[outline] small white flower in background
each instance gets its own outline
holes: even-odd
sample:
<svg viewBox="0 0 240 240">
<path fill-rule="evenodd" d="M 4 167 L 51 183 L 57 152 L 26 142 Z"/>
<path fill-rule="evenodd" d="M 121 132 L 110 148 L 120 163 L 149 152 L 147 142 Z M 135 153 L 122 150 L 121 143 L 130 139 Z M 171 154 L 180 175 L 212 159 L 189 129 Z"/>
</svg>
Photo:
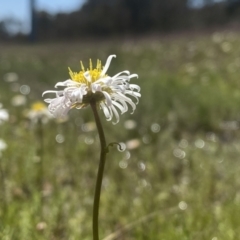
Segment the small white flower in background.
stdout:
<svg viewBox="0 0 240 240">
<path fill-rule="evenodd" d="M 132 78 L 139 76 L 136 74 L 132 74 L 128 71 L 123 71 L 117 74 L 112 77 L 107 75 L 106 73 L 110 65 L 112 59 L 116 55 L 110 55 L 108 58 L 104 67 L 102 67 L 100 59 L 99 61 L 98 59 L 96 68 L 92 68 L 92 63 L 91 59 L 89 69 L 85 70 L 81 61 L 81 66 L 82 70 L 77 73 L 70 70 L 69 71 L 71 78 L 63 82 L 58 82 L 54 87 L 64 87 L 64 90 L 54 91 L 52 90 L 43 92 L 43 96 L 48 93 L 53 93 L 57 96 L 54 98 L 49 98 L 45 99 L 45 102 L 49 103 L 48 110 L 56 117 L 62 118 L 67 115 L 68 111 L 73 108 L 81 109 L 89 105 L 90 103 L 95 101 L 100 109 L 102 109 L 107 120 L 109 121 L 116 117 L 116 123 L 119 122 L 119 110 L 122 114 L 128 111 L 128 105 L 130 105 L 133 111 L 136 109 L 136 105 L 141 94 L 139 93 L 140 89 L 139 85 L 129 83 Z M 134 103 L 130 96 L 136 99 L 136 103 Z"/>
<path fill-rule="evenodd" d="M 2 108 L 2 104 L 0 102 L 0 125 L 5 122 L 9 120 L 9 114 L 7 110 Z"/>
<path fill-rule="evenodd" d="M 137 122 L 133 120 L 126 120 L 124 123 L 124 127 L 129 130 L 135 129 L 137 126 Z"/>
<path fill-rule="evenodd" d="M 49 112 L 46 105 L 42 102 L 41 101 L 37 101 L 31 105 L 31 109 L 26 112 L 26 117 L 30 119 L 33 123 L 37 123 L 40 119 L 42 122 L 43 123 L 47 123 L 50 118 L 51 120 L 52 116 Z"/>
<path fill-rule="evenodd" d="M 4 151 L 7 147 L 7 146 L 6 142 L 2 139 L 0 139 L 0 157 L 2 155 L 2 151 Z"/>
<path fill-rule="evenodd" d="M 22 106 L 26 104 L 27 103 L 27 99 L 26 96 L 22 95 L 15 95 L 11 100 L 11 104 L 16 107 Z"/>
<path fill-rule="evenodd" d="M 3 78 L 5 81 L 10 83 L 18 81 L 18 77 L 19 78 L 17 74 L 18 73 L 12 72 L 8 72 L 10 73 L 6 73 L 3 77 Z"/>
<path fill-rule="evenodd" d="M 96 128 L 96 126 L 95 122 L 91 121 L 93 122 L 89 122 L 82 124 L 82 126 L 81 127 L 84 132 L 90 132 L 95 130 Z"/>
<path fill-rule="evenodd" d="M 132 139 L 126 142 L 126 146 L 128 150 L 132 150 L 137 148 L 141 145 L 141 141 L 138 139 Z"/>
</svg>

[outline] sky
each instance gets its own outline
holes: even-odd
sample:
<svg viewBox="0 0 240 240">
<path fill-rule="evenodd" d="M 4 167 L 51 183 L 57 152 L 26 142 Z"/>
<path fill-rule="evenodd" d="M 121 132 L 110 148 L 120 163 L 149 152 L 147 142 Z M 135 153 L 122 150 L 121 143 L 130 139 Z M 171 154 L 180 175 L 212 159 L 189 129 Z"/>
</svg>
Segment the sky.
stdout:
<svg viewBox="0 0 240 240">
<path fill-rule="evenodd" d="M 195 8 L 200 8 L 204 6 L 204 2 L 207 2 L 204 0 L 188 0 L 188 5 Z M 213 0 L 214 3 L 223 2 L 227 0 L 225 0 Z"/>
<path fill-rule="evenodd" d="M 18 29 L 13 28 L 12 31 L 19 31 L 19 30 L 24 33 L 28 33 L 30 29 L 30 0 L 0 0 L 1 1 L 0 14 L 0 21 L 1 21 L 8 18 L 13 18 L 19 20 L 21 23 L 21 25 L 17 27 Z M 35 0 L 37 10 L 45 10 L 49 12 L 50 13 L 55 14 L 59 12 L 70 12 L 80 8 L 84 2 L 86 0 Z"/>
</svg>

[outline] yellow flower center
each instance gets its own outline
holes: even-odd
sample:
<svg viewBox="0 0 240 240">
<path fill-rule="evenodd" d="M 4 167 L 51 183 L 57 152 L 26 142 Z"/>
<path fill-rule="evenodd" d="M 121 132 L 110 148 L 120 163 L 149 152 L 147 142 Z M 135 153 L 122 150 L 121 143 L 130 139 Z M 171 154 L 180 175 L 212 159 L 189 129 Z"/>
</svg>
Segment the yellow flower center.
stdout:
<svg viewBox="0 0 240 240">
<path fill-rule="evenodd" d="M 97 60 L 97 63 L 96 68 L 93 69 L 92 62 L 90 58 L 89 63 L 89 67 L 85 72 L 85 69 L 83 65 L 82 61 L 80 61 L 81 68 L 82 70 L 77 73 L 78 72 L 73 72 L 69 67 L 69 73 L 71 77 L 72 80 L 80 83 L 84 83 L 88 85 L 94 82 L 100 78 L 100 74 L 101 74 L 103 68 L 100 60 Z M 87 79 L 84 77 L 84 73 L 87 71 L 88 71 L 90 76 L 91 76 L 91 83 L 89 83 Z"/>
<path fill-rule="evenodd" d="M 36 102 L 31 105 L 31 109 L 34 111 L 41 111 L 45 109 L 46 109 L 46 105 L 43 103 L 39 101 L 40 102 Z"/>
</svg>

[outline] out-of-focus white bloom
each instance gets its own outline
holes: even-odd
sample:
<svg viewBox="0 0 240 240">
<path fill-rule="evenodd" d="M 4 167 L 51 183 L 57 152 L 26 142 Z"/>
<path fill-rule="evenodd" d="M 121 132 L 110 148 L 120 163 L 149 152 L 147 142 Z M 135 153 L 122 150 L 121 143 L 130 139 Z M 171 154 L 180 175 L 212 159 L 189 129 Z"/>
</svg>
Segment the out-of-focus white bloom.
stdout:
<svg viewBox="0 0 240 240">
<path fill-rule="evenodd" d="M 96 129 L 96 125 L 95 122 L 89 122 L 82 124 L 82 127 L 81 127 L 84 132 L 90 132 L 95 130 Z"/>
<path fill-rule="evenodd" d="M 39 231 L 42 231 L 47 228 L 47 224 L 44 222 L 40 222 L 36 225 L 36 229 Z"/>
<path fill-rule="evenodd" d="M 0 102 L 0 125 L 5 122 L 9 120 L 9 114 L 7 110 L 2 108 L 2 104 Z"/>
<path fill-rule="evenodd" d="M 55 117 L 59 117 L 61 118 L 67 115 L 68 111 L 72 108 L 82 109 L 87 106 L 92 102 L 97 103 L 98 107 L 103 110 L 105 116 L 108 121 L 112 120 L 114 116 L 116 119 L 115 123 L 119 122 L 119 110 L 122 114 L 128 111 L 128 105 L 131 105 L 133 112 L 136 108 L 136 105 L 130 97 L 136 98 L 136 103 L 138 103 L 138 98 L 141 97 L 139 85 L 129 83 L 132 78 L 139 76 L 136 74 L 132 74 L 128 71 L 123 71 L 117 74 L 112 77 L 107 75 L 106 73 L 110 65 L 112 59 L 116 55 L 110 55 L 108 58 L 104 67 L 102 67 L 100 59 L 99 61 L 98 59 L 96 68 L 92 68 L 92 63 L 91 59 L 89 69 L 85 70 L 81 61 L 81 66 L 82 70 L 78 73 L 72 72 L 70 68 L 69 71 L 71 78 L 63 82 L 58 82 L 54 87 L 64 87 L 64 90 L 54 91 L 46 91 L 42 94 L 52 93 L 56 94 L 56 98 L 51 98 L 45 99 L 45 102 L 49 103 L 48 109 Z"/>
<path fill-rule="evenodd" d="M 49 112 L 47 107 L 43 102 L 39 101 L 37 101 L 31 105 L 31 109 L 30 110 L 26 112 L 26 117 L 30 119 L 33 123 L 37 123 L 40 119 L 43 123 L 49 122 L 47 121 L 52 118 L 52 116 Z"/>
<path fill-rule="evenodd" d="M 0 139 L 0 155 L 1 153 L 1 152 L 7 148 L 7 146 L 6 142 L 2 139 Z"/>
<path fill-rule="evenodd" d="M 137 126 L 137 122 L 133 120 L 126 120 L 124 123 L 124 127 L 129 130 L 135 129 Z"/>
<path fill-rule="evenodd" d="M 132 150 L 138 148 L 141 144 L 141 143 L 139 139 L 132 139 L 128 141 L 127 140 L 126 145 L 127 149 Z"/>
<path fill-rule="evenodd" d="M 11 104 L 16 107 L 25 105 L 27 101 L 27 98 L 23 95 L 18 95 L 14 96 L 11 100 Z"/>
<path fill-rule="evenodd" d="M 8 72 L 10 73 L 6 73 L 3 77 L 6 82 L 10 82 L 9 83 L 18 81 L 18 77 L 19 78 L 17 74 L 18 73 L 12 72 Z"/>
</svg>

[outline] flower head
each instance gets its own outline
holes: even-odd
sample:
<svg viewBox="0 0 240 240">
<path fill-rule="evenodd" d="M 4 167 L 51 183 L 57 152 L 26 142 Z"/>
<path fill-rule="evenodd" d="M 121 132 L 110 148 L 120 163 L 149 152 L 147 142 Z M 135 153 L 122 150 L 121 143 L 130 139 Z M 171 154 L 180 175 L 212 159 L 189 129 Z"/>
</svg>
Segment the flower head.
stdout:
<svg viewBox="0 0 240 240">
<path fill-rule="evenodd" d="M 6 149 L 7 147 L 7 146 L 6 142 L 2 139 L 0 139 L 0 152 Z"/>
<path fill-rule="evenodd" d="M 37 123 L 40 120 L 44 123 L 48 122 L 49 119 L 53 117 L 52 116 L 49 112 L 46 105 L 42 102 L 40 101 L 36 101 L 38 102 L 34 102 L 31 106 L 31 109 L 26 112 L 26 117 L 30 119 L 33 123 Z"/>
<path fill-rule="evenodd" d="M 27 103 L 27 99 L 26 96 L 22 95 L 16 95 L 12 98 L 11 103 L 14 107 L 18 107 L 23 106 Z"/>
<path fill-rule="evenodd" d="M 9 120 L 9 114 L 7 110 L 2 108 L 2 104 L 0 102 L 0 125 L 5 122 Z"/>
<path fill-rule="evenodd" d="M 0 139 L 0 158 L 2 156 L 2 152 L 7 148 L 7 146 L 6 142 L 2 139 Z"/>
<path fill-rule="evenodd" d="M 111 77 L 106 74 L 112 59 L 116 55 L 110 55 L 107 60 L 105 65 L 103 68 L 100 60 L 97 61 L 96 68 L 93 68 L 91 59 L 89 64 L 89 68 L 86 71 L 81 61 L 81 71 L 77 72 L 73 72 L 69 68 L 69 73 L 71 78 L 63 82 L 58 82 L 54 87 L 63 87 L 63 90 L 55 91 L 46 91 L 42 94 L 54 93 L 57 97 L 45 99 L 45 102 L 49 103 L 48 110 L 56 117 L 65 117 L 70 109 L 74 108 L 81 109 L 87 106 L 91 103 L 94 102 L 102 109 L 107 120 L 109 121 L 116 117 L 116 124 L 119 120 L 119 110 L 122 114 L 128 111 L 128 105 L 131 105 L 133 112 L 136 108 L 136 105 L 130 97 L 136 98 L 136 103 L 138 103 L 138 98 L 141 97 L 139 85 L 129 83 L 131 78 L 138 77 L 138 74 L 132 74 L 128 71 L 123 71 Z"/>
</svg>

